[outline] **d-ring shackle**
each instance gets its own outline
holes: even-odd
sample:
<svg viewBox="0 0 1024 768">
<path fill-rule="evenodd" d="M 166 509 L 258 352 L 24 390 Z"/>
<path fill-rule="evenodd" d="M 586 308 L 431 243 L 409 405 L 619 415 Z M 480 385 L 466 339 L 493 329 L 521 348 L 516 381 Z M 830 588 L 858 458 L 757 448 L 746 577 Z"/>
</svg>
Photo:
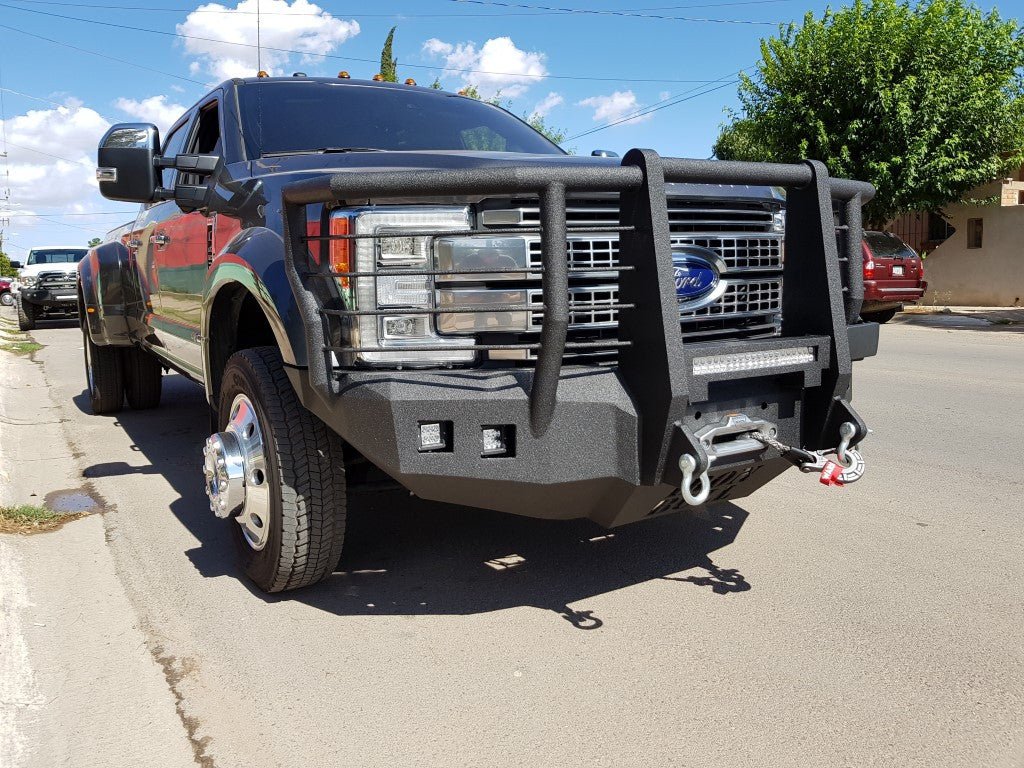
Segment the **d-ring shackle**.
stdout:
<svg viewBox="0 0 1024 768">
<path fill-rule="evenodd" d="M 679 467 L 682 473 L 681 494 L 685 502 L 691 506 L 700 506 L 706 502 L 710 494 L 711 483 L 706 469 L 699 477 L 701 488 L 696 495 L 692 493 L 691 488 L 694 474 L 697 468 L 697 461 L 691 454 L 682 454 L 679 459 Z"/>
</svg>

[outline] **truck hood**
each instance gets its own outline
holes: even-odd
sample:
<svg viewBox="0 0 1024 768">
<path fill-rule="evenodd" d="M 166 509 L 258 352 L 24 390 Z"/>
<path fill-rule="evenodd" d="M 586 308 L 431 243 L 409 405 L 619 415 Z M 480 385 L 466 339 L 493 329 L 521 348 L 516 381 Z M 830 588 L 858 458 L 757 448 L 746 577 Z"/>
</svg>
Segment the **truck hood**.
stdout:
<svg viewBox="0 0 1024 768">
<path fill-rule="evenodd" d="M 58 272 L 69 275 L 77 275 L 78 262 L 74 263 L 38 264 L 28 265 L 19 270 L 18 275 L 19 279 L 31 276 L 36 276 L 44 272 Z"/>
<path fill-rule="evenodd" d="M 540 155 L 513 153 L 458 151 L 411 151 L 405 152 L 377 151 L 330 154 L 311 154 L 265 157 L 251 162 L 251 171 L 254 176 L 294 175 L 296 181 L 316 174 L 359 173 L 368 171 L 433 170 L 471 169 L 535 165 L 553 165 L 565 167 L 598 166 L 618 166 L 621 160 L 613 158 L 566 155 Z M 783 189 L 772 187 L 759 187 L 740 185 L 716 185 L 670 184 L 667 189 L 670 196 L 701 198 L 729 198 L 782 203 L 785 199 Z"/>
</svg>

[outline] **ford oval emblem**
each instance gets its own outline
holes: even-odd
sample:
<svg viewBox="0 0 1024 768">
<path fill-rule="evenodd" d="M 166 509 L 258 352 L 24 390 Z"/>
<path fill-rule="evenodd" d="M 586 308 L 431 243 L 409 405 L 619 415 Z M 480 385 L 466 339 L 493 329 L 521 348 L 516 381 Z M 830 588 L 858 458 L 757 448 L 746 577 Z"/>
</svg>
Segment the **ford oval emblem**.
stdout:
<svg viewBox="0 0 1024 768">
<path fill-rule="evenodd" d="M 724 262 L 718 254 L 708 249 L 696 246 L 682 246 L 673 250 L 673 268 L 677 298 L 682 308 L 692 309 L 707 305 L 718 299 L 722 292 L 721 273 L 725 267 Z"/>
</svg>

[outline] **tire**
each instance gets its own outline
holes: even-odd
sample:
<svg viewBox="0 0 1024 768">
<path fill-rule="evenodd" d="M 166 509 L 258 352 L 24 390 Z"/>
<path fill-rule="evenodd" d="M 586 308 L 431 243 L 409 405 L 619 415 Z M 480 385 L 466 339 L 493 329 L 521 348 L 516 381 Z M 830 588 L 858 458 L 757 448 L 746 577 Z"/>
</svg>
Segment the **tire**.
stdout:
<svg viewBox="0 0 1024 768">
<path fill-rule="evenodd" d="M 265 482 L 269 483 L 269 528 L 265 545 L 259 550 L 252 548 L 235 519 L 230 520 L 244 573 L 263 590 L 272 593 L 311 585 L 331 575 L 340 559 L 346 527 L 346 479 L 341 439 L 301 405 L 285 372 L 279 351 L 273 347 L 259 347 L 238 352 L 228 360 L 222 380 L 218 414 L 218 425 L 223 430 L 229 422 L 236 399 L 243 395 L 252 403 L 263 439 L 266 474 Z"/>
<path fill-rule="evenodd" d="M 122 355 L 124 394 L 130 408 L 140 410 L 156 408 L 160 404 L 162 385 L 162 367 L 159 360 L 153 355 L 138 347 L 121 348 Z"/>
<path fill-rule="evenodd" d="M 123 364 L 120 349 L 110 346 L 98 346 L 94 344 L 87 330 L 83 329 L 83 344 L 86 374 L 86 382 L 90 397 L 92 412 L 97 415 L 115 413 L 121 410 L 124 398 Z"/>
<path fill-rule="evenodd" d="M 7 306 L 13 306 L 15 303 L 15 299 L 13 294 L 9 292 L 4 292 L 6 293 L 0 294 L 0 305 Z"/>
<path fill-rule="evenodd" d="M 895 308 L 890 309 L 877 312 L 862 313 L 862 320 L 869 322 L 875 322 L 881 324 L 886 323 L 894 318 L 898 310 Z"/>
<path fill-rule="evenodd" d="M 19 297 L 17 301 L 17 309 L 19 328 L 22 331 L 28 331 L 35 330 L 39 311 L 37 305 L 29 303 L 27 304 Z"/>
</svg>

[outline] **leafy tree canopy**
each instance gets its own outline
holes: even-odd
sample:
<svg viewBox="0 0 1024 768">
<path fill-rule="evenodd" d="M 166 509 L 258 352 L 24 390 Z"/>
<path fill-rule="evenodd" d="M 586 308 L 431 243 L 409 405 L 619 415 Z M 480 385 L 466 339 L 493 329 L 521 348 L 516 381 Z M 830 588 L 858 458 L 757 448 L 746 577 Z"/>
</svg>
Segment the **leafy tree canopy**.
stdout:
<svg viewBox="0 0 1024 768">
<path fill-rule="evenodd" d="M 739 91 L 741 106 L 715 143 L 715 154 L 722 159 L 794 162 L 808 157 L 823 160 L 833 175 L 868 180 L 878 188 L 878 195 L 865 212 L 866 220 L 879 225 L 899 214 L 917 210 L 937 210 L 1024 161 L 1024 38 L 1016 22 L 1002 20 L 996 11 L 986 13 L 962 0 L 926 0 L 918 5 L 892 0 L 857 0 L 852 7 L 826 12 L 820 20 L 808 13 L 801 25 L 790 25 L 776 38 L 762 41 L 756 76 L 742 76 Z"/>
</svg>

